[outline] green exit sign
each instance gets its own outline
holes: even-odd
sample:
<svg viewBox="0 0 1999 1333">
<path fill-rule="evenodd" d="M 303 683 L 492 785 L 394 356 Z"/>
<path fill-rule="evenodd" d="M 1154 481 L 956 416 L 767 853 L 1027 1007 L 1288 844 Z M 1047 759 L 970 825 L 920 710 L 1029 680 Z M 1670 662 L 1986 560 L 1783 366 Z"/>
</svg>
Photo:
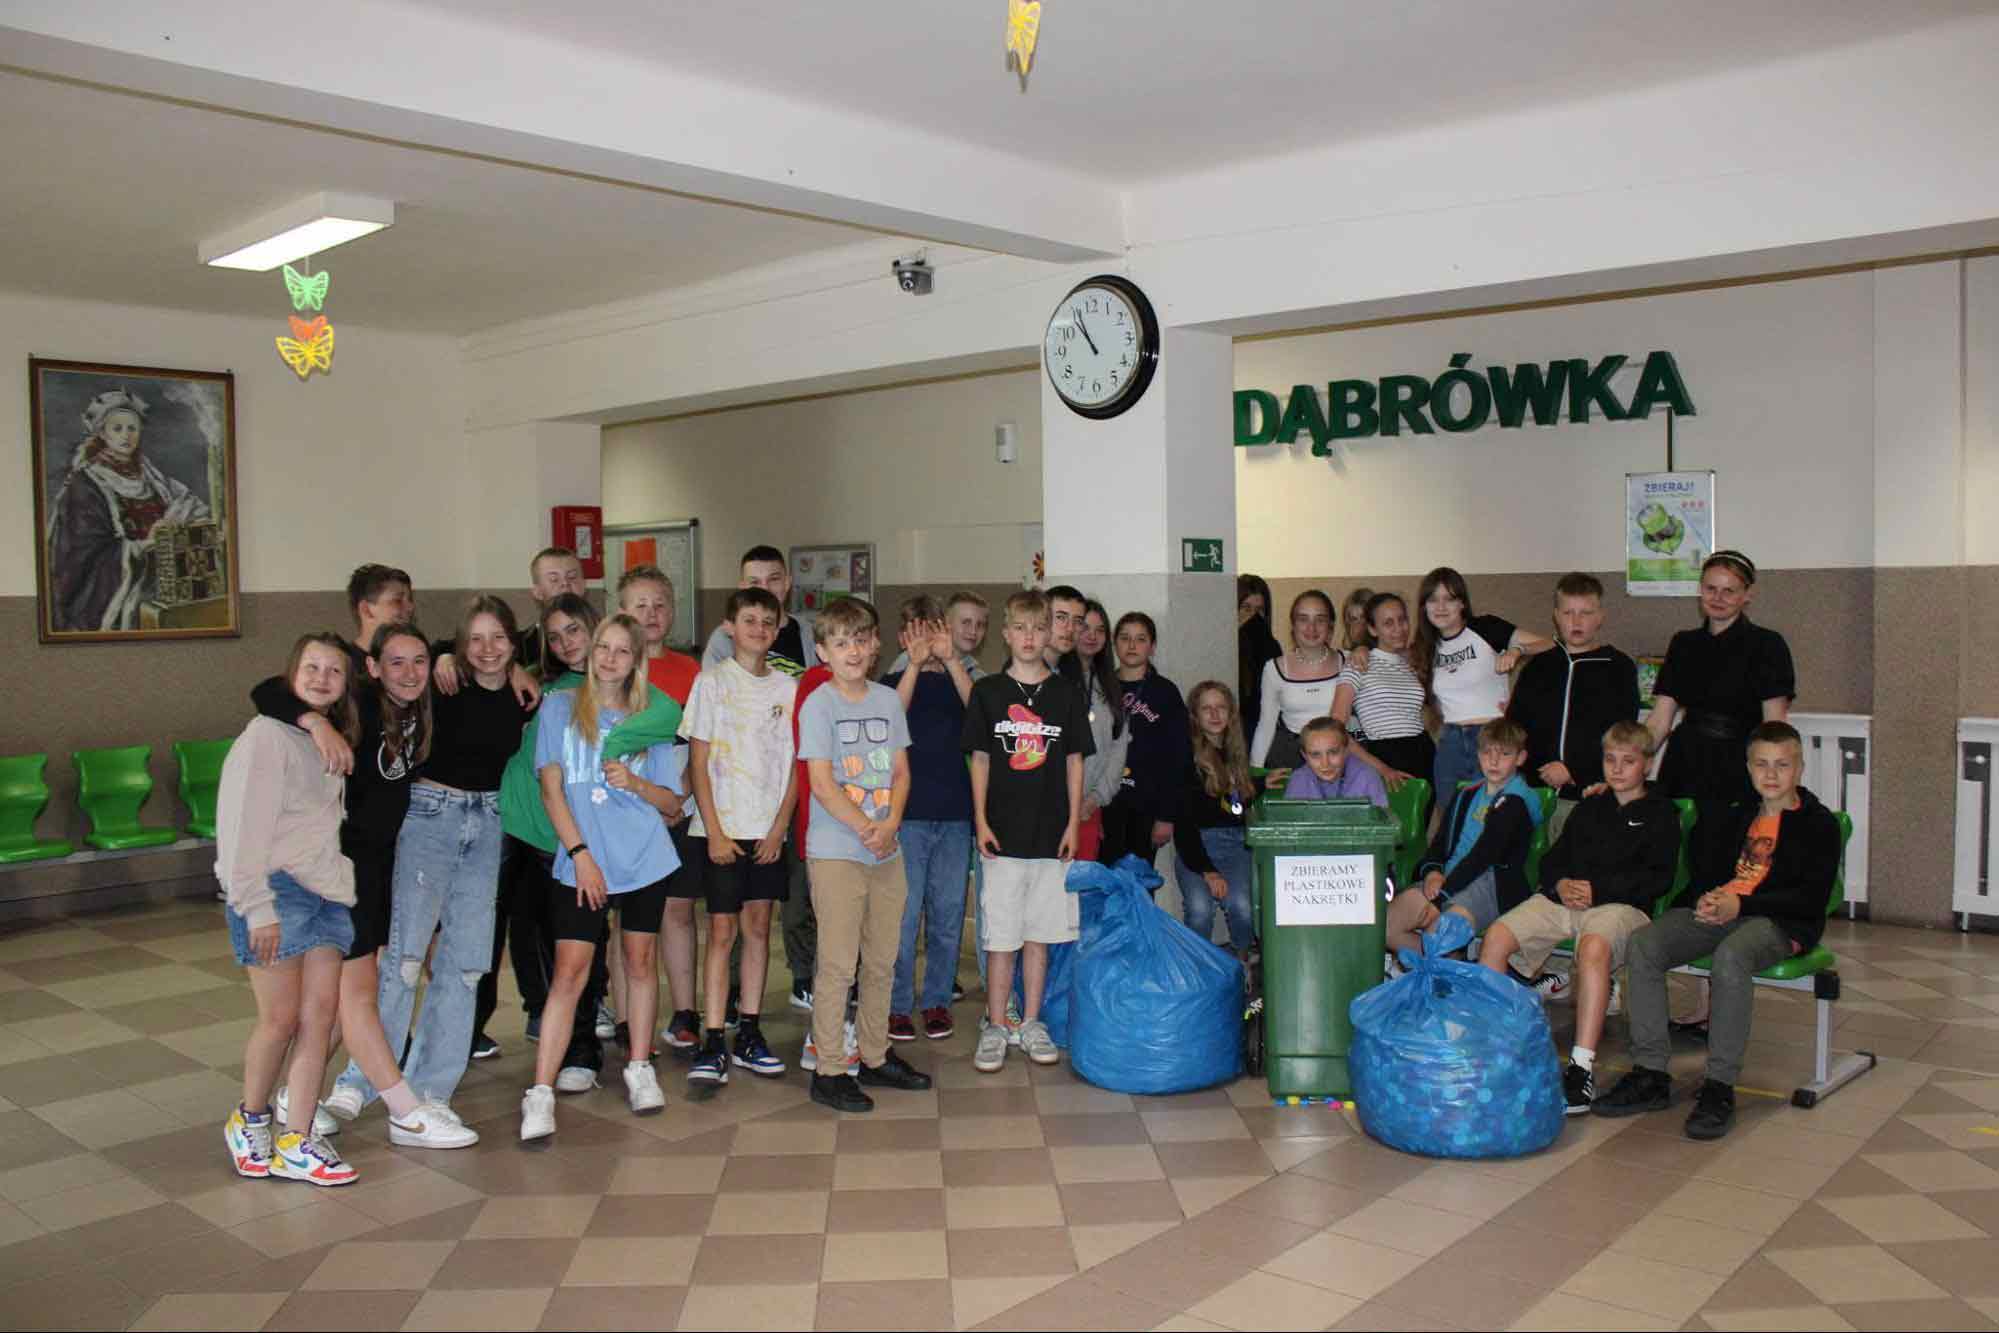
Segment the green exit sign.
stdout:
<svg viewBox="0 0 1999 1333">
<path fill-rule="evenodd" d="M 1224 572 L 1223 538 L 1182 538 L 1182 572 Z"/>
</svg>

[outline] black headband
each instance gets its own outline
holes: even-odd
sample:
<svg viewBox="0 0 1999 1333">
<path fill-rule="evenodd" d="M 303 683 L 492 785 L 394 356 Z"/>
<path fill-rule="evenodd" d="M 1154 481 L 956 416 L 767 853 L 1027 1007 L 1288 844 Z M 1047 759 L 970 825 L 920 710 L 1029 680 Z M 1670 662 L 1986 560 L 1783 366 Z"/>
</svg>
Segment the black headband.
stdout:
<svg viewBox="0 0 1999 1333">
<path fill-rule="evenodd" d="M 1731 549 L 1714 551 L 1704 563 L 1703 568 L 1719 563 L 1727 565 L 1740 574 L 1747 585 L 1755 584 L 1757 577 L 1756 566 L 1746 555 Z"/>
</svg>

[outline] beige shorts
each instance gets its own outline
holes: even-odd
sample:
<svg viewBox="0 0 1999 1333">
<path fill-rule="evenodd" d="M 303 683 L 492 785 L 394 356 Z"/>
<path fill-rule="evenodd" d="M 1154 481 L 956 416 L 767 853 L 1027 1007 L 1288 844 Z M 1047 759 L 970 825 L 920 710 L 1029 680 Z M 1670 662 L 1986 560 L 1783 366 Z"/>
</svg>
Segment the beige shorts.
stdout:
<svg viewBox="0 0 1999 1333">
<path fill-rule="evenodd" d="M 1006 953 L 1018 951 L 1024 942 L 1067 943 L 1078 938 L 1079 907 L 1077 897 L 1065 890 L 1067 863 L 1054 859 L 1027 859 L 1000 857 L 983 860 L 984 880 L 980 904 L 987 952 Z"/>
<path fill-rule="evenodd" d="M 1557 944 L 1584 934 L 1600 935 L 1610 946 L 1613 972 L 1624 965 L 1628 943 L 1633 934 L 1651 922 L 1647 913 L 1628 904 L 1609 904 L 1580 910 L 1569 908 L 1543 895 L 1535 895 L 1505 914 L 1499 922 L 1513 934 L 1519 948 L 1510 961 L 1521 974 L 1531 977 L 1539 974 Z"/>
</svg>

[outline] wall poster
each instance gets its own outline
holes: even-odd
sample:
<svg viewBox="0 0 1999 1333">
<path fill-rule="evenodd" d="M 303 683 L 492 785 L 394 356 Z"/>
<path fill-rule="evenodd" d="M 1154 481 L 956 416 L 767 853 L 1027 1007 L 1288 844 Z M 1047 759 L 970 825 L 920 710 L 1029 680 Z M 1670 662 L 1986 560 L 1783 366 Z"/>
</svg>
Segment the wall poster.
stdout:
<svg viewBox="0 0 1999 1333">
<path fill-rule="evenodd" d="M 1624 511 L 1628 595 L 1655 597 L 1696 597 L 1702 563 L 1716 547 L 1714 530 L 1715 474 L 1712 470 L 1627 474 Z"/>
<path fill-rule="evenodd" d="M 793 584 L 790 611 L 816 611 L 834 601 L 849 595 L 873 602 L 876 596 L 874 576 L 875 548 L 872 543 L 858 544 L 791 547 L 789 553 Z"/>
<path fill-rule="evenodd" d="M 657 565 L 667 576 L 675 592 L 675 619 L 666 639 L 670 647 L 692 652 L 705 642 L 701 635 L 699 591 L 699 519 L 604 525 L 602 541 L 607 604 L 615 609 L 617 581 L 627 570 L 644 565 Z"/>
</svg>

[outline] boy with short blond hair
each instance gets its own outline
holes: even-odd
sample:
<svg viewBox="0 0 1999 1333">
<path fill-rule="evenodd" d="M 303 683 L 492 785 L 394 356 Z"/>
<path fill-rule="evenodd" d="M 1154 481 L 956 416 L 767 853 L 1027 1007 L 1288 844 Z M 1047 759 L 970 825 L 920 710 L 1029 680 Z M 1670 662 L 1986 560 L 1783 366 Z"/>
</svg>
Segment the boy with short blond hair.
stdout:
<svg viewBox="0 0 1999 1333">
<path fill-rule="evenodd" d="M 1614 723 L 1636 721 L 1640 704 L 1636 663 L 1630 656 L 1602 641 L 1604 588 L 1599 578 L 1574 571 L 1560 578 L 1554 588 L 1555 649 L 1532 657 L 1523 665 L 1508 702 L 1507 713 L 1528 730 L 1526 772 L 1557 793 L 1556 811 L 1550 822 L 1550 838 L 1557 838 L 1585 793 L 1603 782 L 1598 752 L 1602 735 Z"/>
<path fill-rule="evenodd" d="M 1705 1141 L 1725 1136 L 1733 1120 L 1736 1086 L 1750 1034 L 1755 973 L 1819 944 L 1844 848 L 1837 818 L 1801 783 L 1803 738 L 1788 722 L 1766 721 L 1749 733 L 1746 762 L 1756 798 L 1727 805 L 1703 806 L 1690 844 L 1692 905 L 1673 908 L 1636 934 L 1630 942 L 1627 1008 L 1631 1031 L 1632 1070 L 1592 1106 L 1597 1115 L 1618 1117 L 1667 1108 L 1672 1098 L 1666 976 L 1676 966 L 1710 956 L 1711 1007 L 1705 1077 L 1684 1127 L 1688 1137 Z"/>
<path fill-rule="evenodd" d="M 1398 893 L 1387 912 L 1387 941 L 1391 950 L 1420 949 L 1420 934 L 1430 928 L 1445 910 L 1469 919 L 1476 931 L 1483 931 L 1528 894 L 1524 863 L 1541 810 L 1539 799 L 1518 773 L 1525 758 L 1526 734 L 1519 724 L 1502 716 L 1483 724 L 1478 736 L 1478 763 L 1484 781 L 1465 784 L 1452 796 L 1425 858 L 1418 866 L 1419 883 Z"/>
<path fill-rule="evenodd" d="M 1018 956 L 1022 968 L 1024 997 L 1018 1043 L 1034 1063 L 1053 1064 L 1060 1056 L 1040 1016 L 1050 945 L 1077 939 L 1078 906 L 1065 887 L 1066 869 L 1077 845 L 1083 792 L 1083 759 L 1095 750 L 1081 692 L 1050 669 L 1045 659 L 1050 633 L 1049 601 L 1036 591 L 1015 593 L 1006 603 L 1003 634 L 1010 655 L 1006 668 L 975 683 L 968 699 L 961 745 L 970 754 L 975 842 L 986 871 L 980 910 L 988 957 L 987 1011 L 972 1062 L 979 1072 L 995 1072 L 1003 1066 L 1010 1041 L 1005 1009 Z"/>
<path fill-rule="evenodd" d="M 927 1090 L 931 1081 L 889 1048 L 888 1017 L 906 890 L 905 863 L 897 836 L 910 792 L 909 735 L 902 706 L 894 691 L 867 678 L 879 648 L 875 616 L 864 604 L 848 598 L 823 609 L 814 626 L 818 654 L 831 672 L 831 680 L 805 700 L 798 713 L 799 757 L 808 765 L 810 796 L 805 850 L 819 932 L 812 1018 L 816 1051 L 842 1050 L 847 995 L 860 975 L 855 1021 L 860 1062 L 854 1074 L 829 1059 L 832 1070 L 815 1070 L 810 1087 L 811 1100 L 842 1112 L 865 1112 L 874 1108 L 864 1086 Z"/>
<path fill-rule="evenodd" d="M 1609 1006 L 1613 974 L 1624 966 L 1631 938 L 1649 924 L 1651 906 L 1672 886 L 1679 848 L 1679 817 L 1671 800 L 1648 793 L 1645 777 L 1655 747 L 1651 732 L 1642 724 L 1628 720 L 1609 726 L 1601 741 L 1601 772 L 1608 789 L 1584 799 L 1539 865 L 1539 892 L 1501 917 L 1485 935 L 1480 962 L 1498 973 L 1512 968 L 1532 979 L 1545 998 L 1555 999 L 1574 990 L 1576 1014 L 1575 1038 L 1564 1078 L 1568 1115 L 1587 1114 L 1595 1097 L 1594 1061 Z M 1574 965 L 1569 979 L 1541 971 L 1558 944 L 1574 938 Z"/>
</svg>

